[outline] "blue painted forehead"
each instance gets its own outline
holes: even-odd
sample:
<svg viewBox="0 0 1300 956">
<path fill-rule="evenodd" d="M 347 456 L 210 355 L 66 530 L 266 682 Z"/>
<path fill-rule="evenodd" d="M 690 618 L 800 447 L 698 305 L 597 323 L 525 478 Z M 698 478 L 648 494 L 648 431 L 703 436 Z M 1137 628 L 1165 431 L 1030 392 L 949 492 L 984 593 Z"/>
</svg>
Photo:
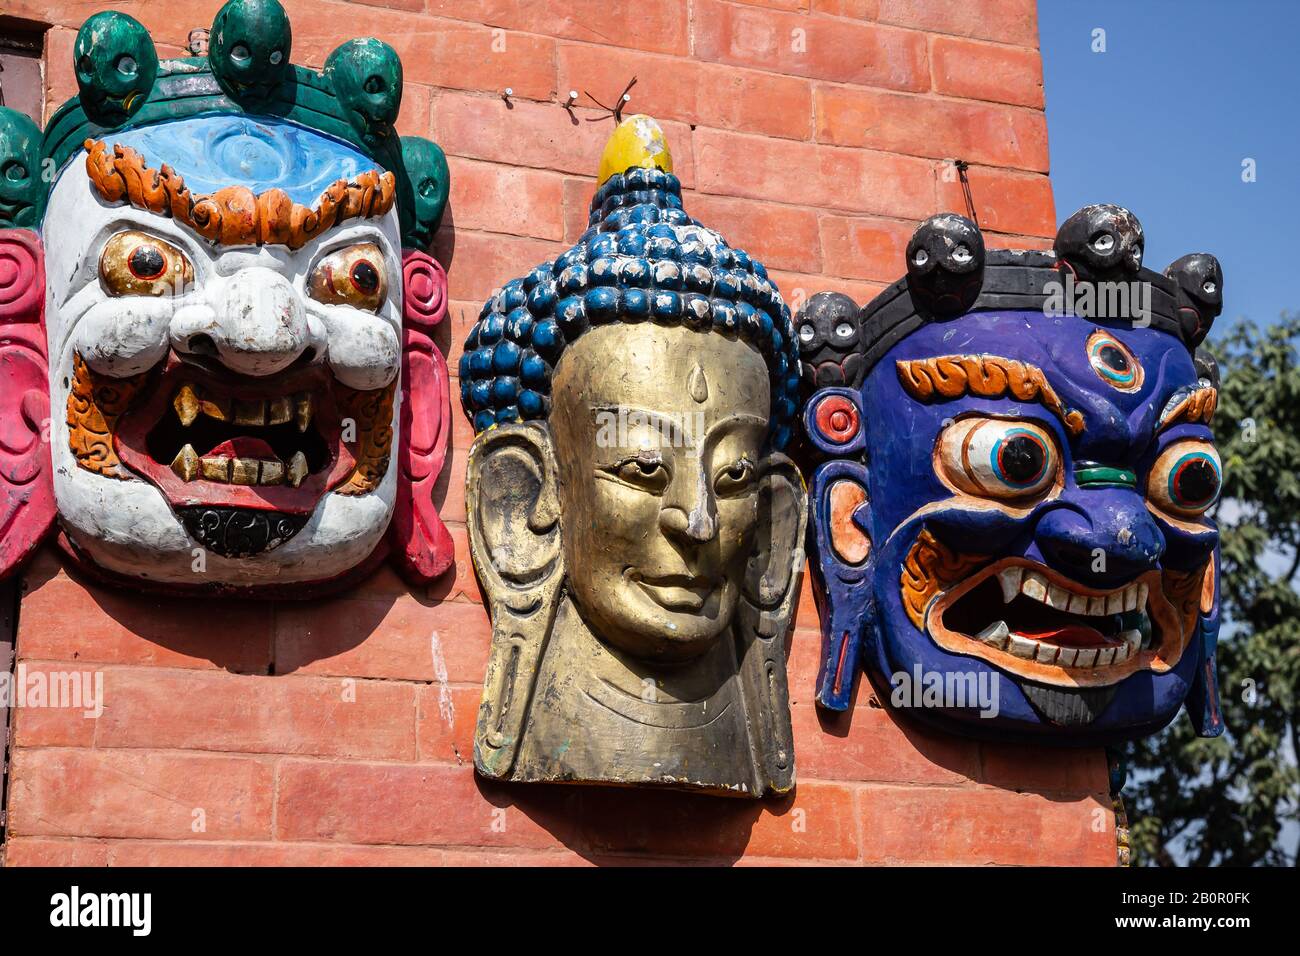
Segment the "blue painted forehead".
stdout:
<svg viewBox="0 0 1300 956">
<path fill-rule="evenodd" d="M 780 449 L 788 442 L 797 408 L 800 363 L 789 310 L 763 265 L 684 212 L 678 178 L 657 168 L 635 168 L 610 177 L 593 196 L 588 230 L 570 250 L 510 282 L 487 301 L 466 340 L 459 368 L 462 404 L 477 433 L 499 423 L 548 418 L 552 372 L 567 346 L 595 325 L 648 321 L 721 334 L 748 342 L 764 356 L 772 383 L 771 445 Z"/>
<path fill-rule="evenodd" d="M 351 145 L 314 130 L 275 118 L 212 114 L 124 130 L 114 135 L 113 142 L 133 149 L 157 163 L 167 162 L 183 179 L 194 195 L 210 194 L 232 185 L 245 185 L 256 193 L 275 188 L 284 191 L 293 201 L 311 207 L 326 188 L 336 181 L 380 166 L 376 162 Z"/>
</svg>

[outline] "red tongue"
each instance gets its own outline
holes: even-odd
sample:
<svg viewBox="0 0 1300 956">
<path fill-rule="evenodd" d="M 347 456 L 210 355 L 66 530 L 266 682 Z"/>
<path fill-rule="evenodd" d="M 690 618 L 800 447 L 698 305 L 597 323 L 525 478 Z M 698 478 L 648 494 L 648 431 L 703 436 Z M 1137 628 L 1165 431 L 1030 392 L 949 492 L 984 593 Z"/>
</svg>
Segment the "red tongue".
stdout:
<svg viewBox="0 0 1300 956">
<path fill-rule="evenodd" d="M 1038 631 L 1018 631 L 1022 636 L 1065 647 L 1102 647 L 1115 643 L 1093 628 L 1081 625 L 1070 625 L 1064 627 Z"/>
<path fill-rule="evenodd" d="M 274 459 L 278 457 L 268 443 L 262 439 L 245 436 L 240 436 L 221 443 L 205 453 L 202 457 L 214 457 L 218 456 L 263 459 Z"/>
</svg>

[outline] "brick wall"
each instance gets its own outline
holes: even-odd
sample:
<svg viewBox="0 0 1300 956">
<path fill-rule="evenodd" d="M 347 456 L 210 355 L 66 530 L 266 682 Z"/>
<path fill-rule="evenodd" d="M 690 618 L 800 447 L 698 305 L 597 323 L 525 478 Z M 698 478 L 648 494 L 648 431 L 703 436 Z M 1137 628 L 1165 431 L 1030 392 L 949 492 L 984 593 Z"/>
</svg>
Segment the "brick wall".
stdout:
<svg viewBox="0 0 1300 956">
<path fill-rule="evenodd" d="M 279 604 L 164 600 L 97 588 L 71 576 L 50 548 L 26 570 L 16 651 L 28 669 L 103 671 L 106 709 L 97 721 L 70 710 L 18 710 L 14 719 L 7 863 L 574 863 L 661 859 L 762 862 L 1055 863 L 1114 864 L 1115 842 L 1102 753 L 1019 750 L 936 735 L 895 719 L 861 687 L 852 713 L 826 719 L 812 704 L 819 635 L 806 580 L 789 663 L 799 782 L 793 798 L 765 805 L 673 793 L 486 785 L 472 771 L 472 732 L 490 631 L 465 547 L 464 468 L 471 432 L 458 410 L 441 510 L 459 545 L 455 571 L 426 592 L 413 592 L 387 570 L 336 600 Z M 709 0 L 394 0 L 372 4 L 290 0 L 295 62 L 318 66 L 342 38 L 373 32 L 403 53 L 406 84 L 400 131 L 431 136 L 448 151 L 453 177 L 451 205 L 434 250 L 449 272 L 453 308 L 442 341 L 451 365 L 483 299 L 501 282 L 561 251 L 582 232 L 600 150 L 613 125 L 597 109 L 561 107 L 569 88 L 611 102 L 635 74 L 630 110 L 650 112 L 664 123 L 690 211 L 763 260 L 793 304 L 822 289 L 841 289 L 863 302 L 900 273 L 903 247 L 918 218 L 965 205 L 946 158 L 967 159 L 980 221 L 994 245 L 1045 247 L 1054 230 L 1034 0 L 756 0 L 744 4 Z M 77 25 L 104 3 L 6 0 L 14 15 L 56 22 L 48 37 L 47 114 L 75 89 L 69 62 Z M 209 25 L 218 0 L 115 3 L 148 25 L 165 55 L 178 55 L 190 28 Z"/>
</svg>

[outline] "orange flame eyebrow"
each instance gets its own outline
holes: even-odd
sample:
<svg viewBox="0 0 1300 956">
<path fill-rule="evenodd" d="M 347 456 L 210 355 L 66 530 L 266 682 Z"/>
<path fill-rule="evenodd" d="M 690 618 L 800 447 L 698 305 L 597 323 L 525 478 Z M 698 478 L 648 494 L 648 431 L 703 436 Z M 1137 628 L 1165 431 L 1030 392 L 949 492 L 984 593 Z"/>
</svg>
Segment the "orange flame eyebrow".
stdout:
<svg viewBox="0 0 1300 956">
<path fill-rule="evenodd" d="M 1012 397 L 1019 400 L 1037 402 L 1059 417 L 1071 435 L 1078 435 L 1085 430 L 1085 422 L 1081 412 L 1066 408 L 1040 368 L 1031 364 L 994 355 L 950 355 L 914 360 L 899 360 L 896 364 L 900 382 L 911 396 L 922 401 L 956 399 L 966 395 L 988 398 Z"/>
<path fill-rule="evenodd" d="M 326 187 L 312 208 L 295 202 L 282 190 L 272 189 L 256 194 L 245 186 L 228 186 L 211 195 L 193 196 L 180 175 L 165 163 L 160 170 L 151 169 L 139 153 L 128 147 L 86 139 L 86 169 L 92 185 L 107 203 L 120 203 L 172 218 L 219 245 L 284 245 L 295 250 L 346 219 L 382 217 L 394 206 L 396 180 L 392 173 L 369 170 L 351 179 L 341 179 Z"/>
</svg>

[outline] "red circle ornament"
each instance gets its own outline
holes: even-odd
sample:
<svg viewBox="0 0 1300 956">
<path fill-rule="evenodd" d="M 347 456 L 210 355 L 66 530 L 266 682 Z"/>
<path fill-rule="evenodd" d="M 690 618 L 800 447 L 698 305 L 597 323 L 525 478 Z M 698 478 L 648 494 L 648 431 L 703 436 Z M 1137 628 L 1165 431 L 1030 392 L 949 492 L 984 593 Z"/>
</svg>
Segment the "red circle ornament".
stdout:
<svg viewBox="0 0 1300 956">
<path fill-rule="evenodd" d="M 852 401 L 842 395 L 832 395 L 824 399 L 818 404 L 815 414 L 816 427 L 823 438 L 834 444 L 847 444 L 857 436 L 860 425 L 859 413 Z"/>
</svg>

